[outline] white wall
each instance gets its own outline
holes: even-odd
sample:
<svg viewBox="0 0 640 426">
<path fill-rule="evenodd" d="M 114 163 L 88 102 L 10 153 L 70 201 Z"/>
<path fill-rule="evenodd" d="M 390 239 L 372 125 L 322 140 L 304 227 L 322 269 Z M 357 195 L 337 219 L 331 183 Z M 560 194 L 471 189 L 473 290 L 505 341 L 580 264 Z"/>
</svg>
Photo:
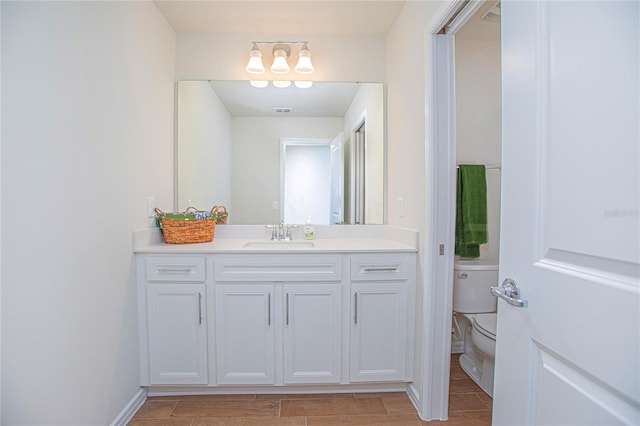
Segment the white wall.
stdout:
<svg viewBox="0 0 640 426">
<path fill-rule="evenodd" d="M 423 380 L 427 366 L 423 365 L 424 333 L 428 331 L 423 326 L 430 313 L 423 310 L 423 300 L 427 292 L 424 286 L 430 284 L 425 281 L 424 276 L 428 271 L 424 271 L 424 244 L 428 243 L 435 244 L 426 233 L 426 200 L 430 195 L 426 186 L 425 153 L 425 136 L 426 118 L 429 113 L 425 107 L 425 93 L 427 82 L 426 54 L 425 36 L 428 24 L 441 5 L 440 1 L 410 1 L 405 4 L 387 37 L 387 100 L 388 146 L 387 150 L 388 186 L 388 224 L 416 229 L 420 232 L 421 248 L 418 257 L 418 263 L 416 305 L 416 350 L 414 372 L 414 389 L 419 393 L 423 388 Z M 403 198 L 404 212 L 401 216 L 399 198 Z M 428 399 L 431 395 L 417 395 L 421 398 Z"/>
<path fill-rule="evenodd" d="M 231 202 L 233 209 L 229 215 L 229 223 L 238 224 L 276 224 L 280 222 L 280 211 L 272 211 L 272 205 L 274 201 L 280 204 L 280 140 L 284 138 L 295 139 L 305 138 L 314 139 L 333 139 L 343 130 L 344 122 L 343 118 L 302 118 L 244 117 L 233 117 L 232 122 L 232 157 Z"/>
<path fill-rule="evenodd" d="M 106 424 L 112 421 L 138 390 L 137 317 L 131 230 L 153 224 L 146 216 L 146 197 L 154 196 L 158 205 L 172 205 L 173 131 L 173 97 L 175 34 L 152 2 L 2 2 L 2 336 L 2 423 L 7 425 Z"/>
<path fill-rule="evenodd" d="M 456 90 L 456 155 L 458 164 L 471 164 L 500 165 L 501 161 L 501 96 L 500 45 L 499 41 L 466 40 L 456 37 L 455 48 L 456 74 L 455 78 Z M 499 252 L 500 194 L 500 169 L 491 168 L 486 171 L 487 193 L 488 243 L 480 246 L 480 258 L 497 261 Z"/>
<path fill-rule="evenodd" d="M 229 211 L 234 210 L 231 201 L 231 116 L 207 81 L 181 81 L 178 90 L 178 138 L 179 144 L 177 153 L 178 173 L 178 211 L 183 211 L 191 205 L 199 209 L 208 210 L 217 205 L 225 206 Z"/>
</svg>

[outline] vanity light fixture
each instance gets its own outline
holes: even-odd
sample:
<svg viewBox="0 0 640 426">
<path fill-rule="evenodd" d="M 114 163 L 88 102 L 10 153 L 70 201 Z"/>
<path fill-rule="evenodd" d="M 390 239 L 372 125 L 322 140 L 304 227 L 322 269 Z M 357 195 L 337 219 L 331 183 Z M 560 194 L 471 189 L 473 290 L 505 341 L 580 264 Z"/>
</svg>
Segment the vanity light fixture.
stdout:
<svg viewBox="0 0 640 426">
<path fill-rule="evenodd" d="M 274 61 L 270 68 L 273 73 L 280 74 L 287 74 L 290 70 L 287 60 L 290 55 L 291 50 L 289 46 L 285 44 L 276 44 L 273 48 Z"/>
<path fill-rule="evenodd" d="M 313 72 L 314 68 L 311 61 L 311 52 L 308 47 L 307 43 L 304 43 L 302 49 L 298 52 L 299 57 L 298 62 L 295 68 L 296 72 L 303 74 L 309 74 Z"/>
<path fill-rule="evenodd" d="M 264 66 L 262 62 L 262 54 L 256 43 L 254 43 L 252 48 L 250 52 L 250 58 L 248 63 L 246 67 L 246 71 L 253 74 L 261 74 L 265 72 Z"/>
<path fill-rule="evenodd" d="M 266 71 L 262 61 L 262 53 L 258 45 L 263 44 L 268 44 L 273 45 L 272 49 L 274 60 L 270 68 L 271 72 L 278 74 L 287 74 L 291 69 L 288 63 L 288 59 L 291 55 L 291 45 L 303 45 L 298 53 L 298 61 L 295 67 L 295 71 L 301 74 L 308 74 L 313 72 L 314 68 L 311 59 L 311 52 L 306 41 L 276 41 L 272 42 L 264 41 L 253 41 L 249 61 L 244 69 L 251 74 L 262 74 Z"/>
</svg>

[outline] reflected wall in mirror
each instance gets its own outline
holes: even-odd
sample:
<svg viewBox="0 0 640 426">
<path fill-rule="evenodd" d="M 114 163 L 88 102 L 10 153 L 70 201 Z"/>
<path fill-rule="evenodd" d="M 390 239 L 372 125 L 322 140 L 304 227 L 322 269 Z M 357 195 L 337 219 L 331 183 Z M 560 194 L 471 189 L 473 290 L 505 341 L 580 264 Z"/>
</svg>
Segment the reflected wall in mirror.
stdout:
<svg viewBox="0 0 640 426">
<path fill-rule="evenodd" d="M 385 141 L 384 86 L 379 83 L 357 83 L 315 82 L 310 88 L 300 89 L 292 85 L 284 89 L 269 86 L 261 89 L 253 87 L 246 81 L 179 81 L 177 97 L 177 119 L 175 208 L 180 211 L 189 206 L 205 209 L 217 205 L 225 205 L 230 213 L 228 224 L 274 224 L 285 220 L 284 185 L 287 168 L 284 152 L 287 140 L 313 144 L 320 140 L 330 141 L 330 160 L 325 172 L 331 196 L 329 211 L 316 219 L 292 198 L 288 207 L 297 207 L 296 218 L 311 216 L 314 224 L 383 224 Z M 318 190 L 303 191 L 302 198 L 314 199 Z"/>
</svg>

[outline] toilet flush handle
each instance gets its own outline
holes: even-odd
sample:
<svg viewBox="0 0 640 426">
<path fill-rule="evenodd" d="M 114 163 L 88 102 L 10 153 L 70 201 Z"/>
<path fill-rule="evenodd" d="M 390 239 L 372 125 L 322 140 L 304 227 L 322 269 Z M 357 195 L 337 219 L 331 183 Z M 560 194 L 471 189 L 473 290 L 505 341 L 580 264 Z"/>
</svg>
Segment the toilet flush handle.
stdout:
<svg viewBox="0 0 640 426">
<path fill-rule="evenodd" d="M 491 286 L 491 294 L 504 300 L 511 305 L 524 308 L 528 307 L 528 301 L 520 299 L 520 290 L 515 280 L 510 278 L 506 278 L 500 286 Z"/>
</svg>

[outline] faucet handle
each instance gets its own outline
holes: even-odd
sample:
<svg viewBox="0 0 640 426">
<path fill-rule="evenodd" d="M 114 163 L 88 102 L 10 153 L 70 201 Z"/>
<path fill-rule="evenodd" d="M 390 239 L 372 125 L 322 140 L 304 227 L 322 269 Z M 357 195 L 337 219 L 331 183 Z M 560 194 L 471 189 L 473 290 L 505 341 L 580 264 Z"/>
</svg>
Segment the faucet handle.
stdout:
<svg viewBox="0 0 640 426">
<path fill-rule="evenodd" d="M 278 240 L 278 230 L 279 226 L 277 225 L 265 225 L 266 228 L 271 228 L 272 230 L 271 236 L 271 240 L 274 241 Z"/>
<path fill-rule="evenodd" d="M 286 227 L 285 240 L 289 241 L 293 239 L 292 237 L 291 230 L 293 228 L 298 228 L 298 225 L 285 225 Z"/>
</svg>

